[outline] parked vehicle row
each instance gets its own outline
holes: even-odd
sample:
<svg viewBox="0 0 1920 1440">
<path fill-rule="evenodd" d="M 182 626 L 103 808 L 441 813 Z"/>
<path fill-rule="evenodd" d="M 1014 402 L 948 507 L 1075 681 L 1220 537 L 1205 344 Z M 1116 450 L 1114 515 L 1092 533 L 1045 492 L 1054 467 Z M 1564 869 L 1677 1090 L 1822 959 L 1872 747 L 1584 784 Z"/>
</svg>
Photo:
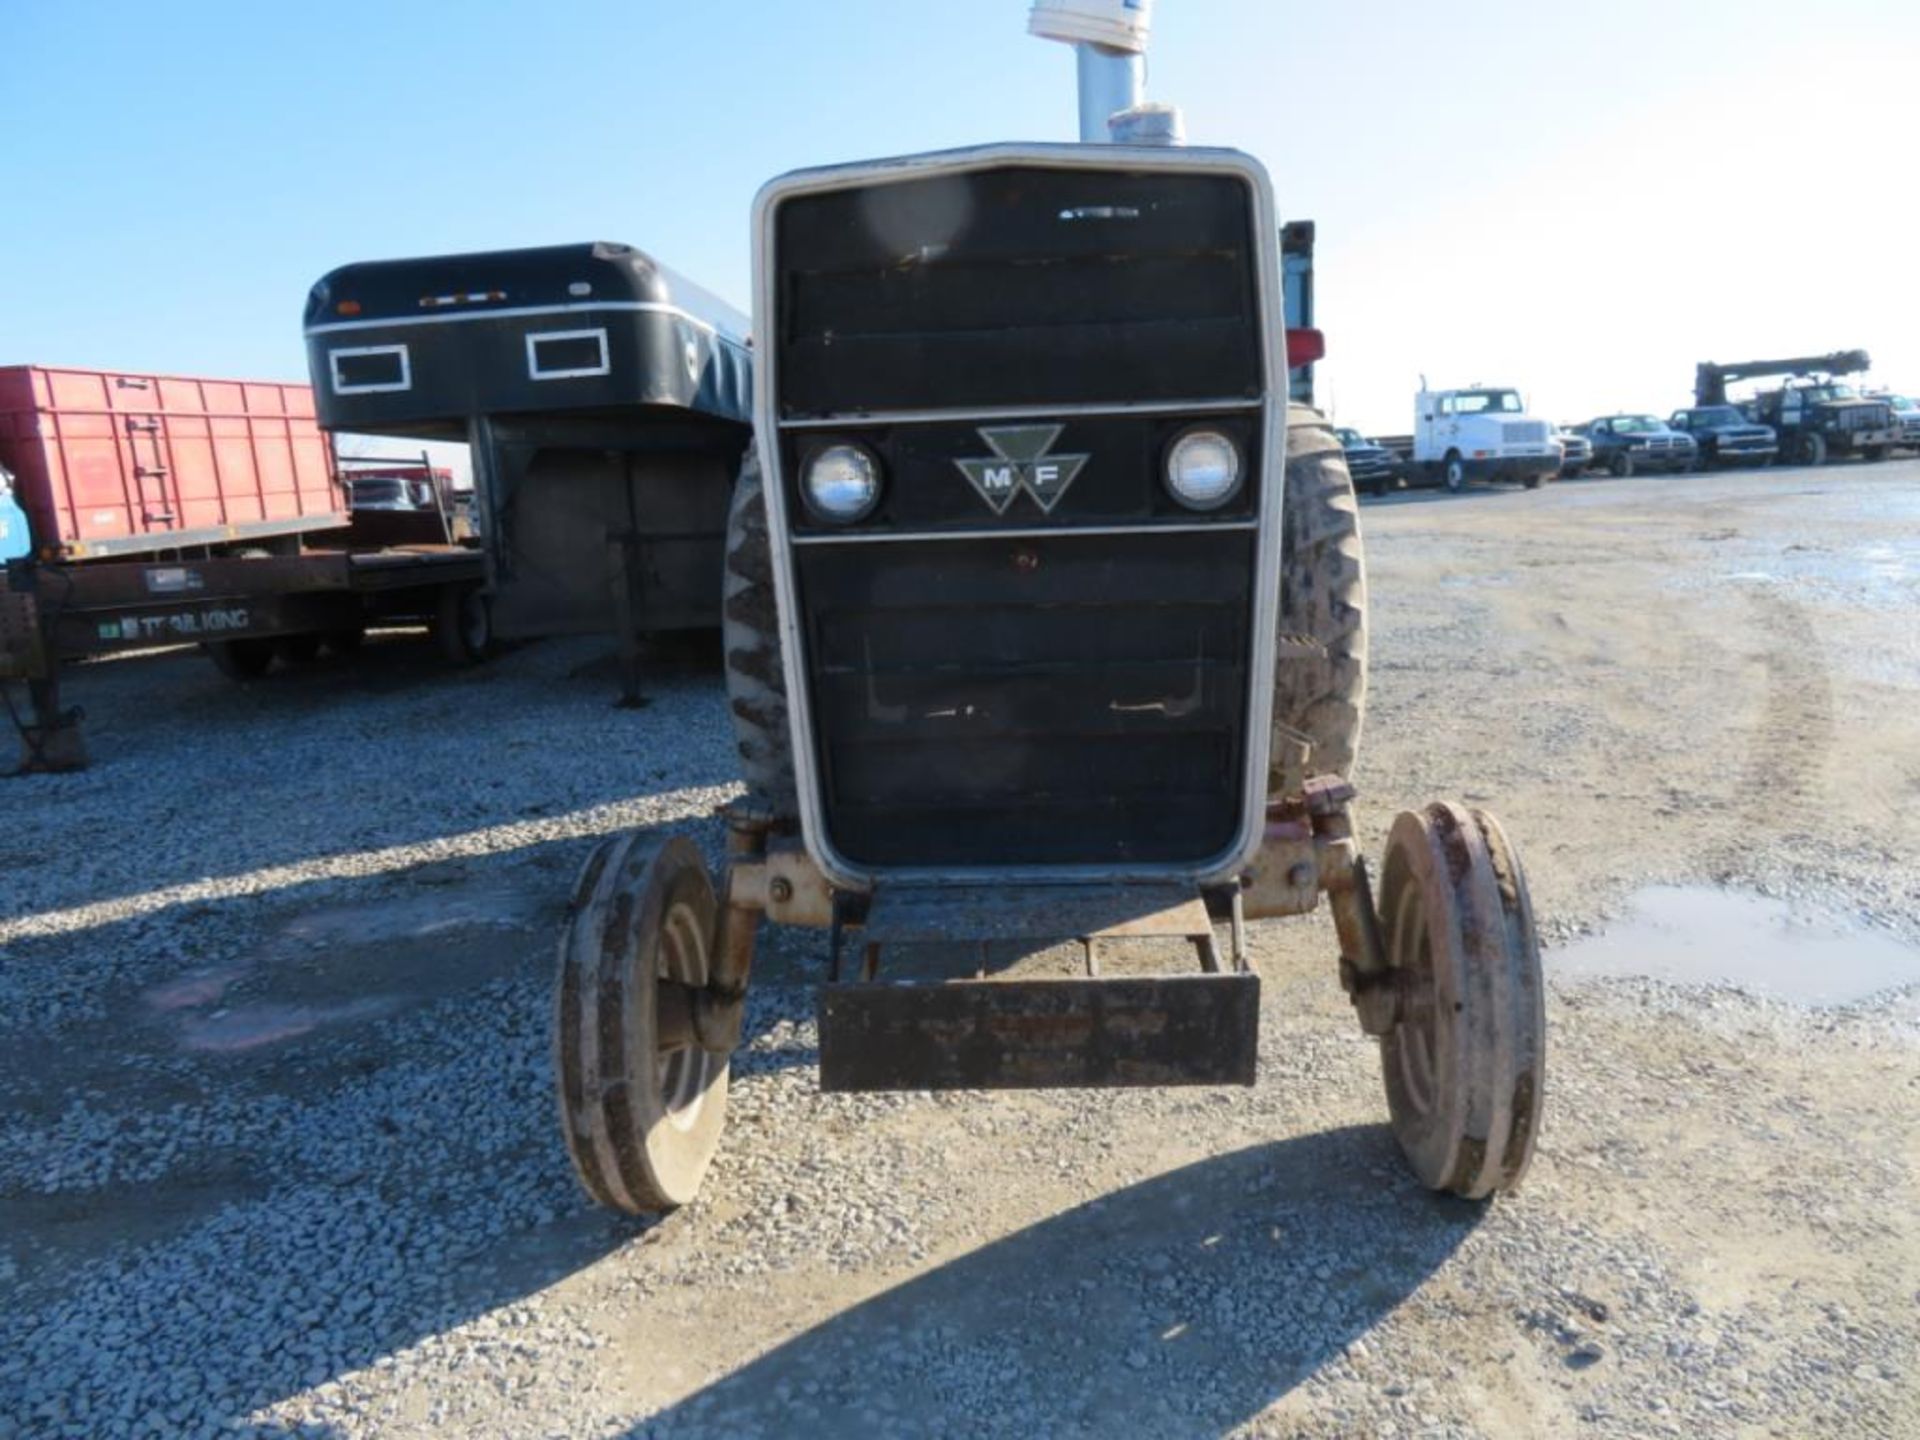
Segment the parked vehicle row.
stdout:
<svg viewBox="0 0 1920 1440">
<path fill-rule="evenodd" d="M 1459 390 L 1421 390 L 1417 396 L 1414 435 L 1370 438 L 1350 428 L 1337 429 L 1358 492 L 1376 495 L 1412 485 L 1439 485 L 1456 492 L 1470 480 L 1513 481 L 1532 488 L 1549 478 L 1570 479 L 1595 470 L 1619 477 L 1774 464 L 1777 459 L 1813 466 L 1844 455 L 1879 461 L 1898 447 L 1920 453 L 1920 402 L 1899 394 L 1860 394 L 1844 382 L 1800 378 L 1740 403 L 1701 403 L 1675 411 L 1665 420 L 1646 412 L 1604 415 L 1574 426 L 1555 426 L 1528 416 L 1518 390 L 1480 386 Z"/>
</svg>

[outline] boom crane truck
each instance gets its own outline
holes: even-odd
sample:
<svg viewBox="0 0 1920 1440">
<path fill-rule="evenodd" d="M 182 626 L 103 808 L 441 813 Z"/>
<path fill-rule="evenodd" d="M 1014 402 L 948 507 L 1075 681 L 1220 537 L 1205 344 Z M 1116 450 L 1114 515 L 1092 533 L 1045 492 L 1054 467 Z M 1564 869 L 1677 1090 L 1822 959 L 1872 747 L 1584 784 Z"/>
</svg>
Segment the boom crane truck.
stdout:
<svg viewBox="0 0 1920 1440">
<path fill-rule="evenodd" d="M 1851 350 L 1824 355 L 1720 364 L 1702 361 L 1696 368 L 1696 404 L 1703 407 L 1727 405 L 1727 386 L 1740 381 L 1778 376 L 1791 377 L 1780 388 L 1759 393 L 1750 403 L 1754 419 L 1775 429 L 1781 451 L 1789 462 L 1818 466 L 1832 457 L 1858 455 L 1873 462 L 1884 458 L 1900 436 L 1891 407 L 1884 399 L 1863 397 L 1837 377 L 1865 372 L 1872 362 L 1866 350 Z"/>
</svg>

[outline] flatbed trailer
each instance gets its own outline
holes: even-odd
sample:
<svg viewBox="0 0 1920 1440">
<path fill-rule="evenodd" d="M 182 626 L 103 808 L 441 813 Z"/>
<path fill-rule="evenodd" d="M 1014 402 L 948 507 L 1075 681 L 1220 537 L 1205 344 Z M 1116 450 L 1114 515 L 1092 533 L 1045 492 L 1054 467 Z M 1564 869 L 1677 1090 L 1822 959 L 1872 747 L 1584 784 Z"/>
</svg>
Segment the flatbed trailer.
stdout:
<svg viewBox="0 0 1920 1440">
<path fill-rule="evenodd" d="M 172 645 L 199 644 L 231 675 L 263 672 L 277 650 L 314 652 L 326 641 L 342 648 L 356 643 L 368 624 L 427 622 L 449 654 L 477 658 L 486 641 L 469 629 L 486 571 L 480 551 L 458 545 L 440 544 L 375 549 L 306 548 L 287 554 L 160 556 L 78 562 L 19 560 L 8 564 L 0 581 L 0 683 L 24 681 L 29 713 L 13 715 L 22 735 L 21 772 L 79 769 L 88 763 L 78 711 L 62 706 L 61 670 L 75 660 Z"/>
</svg>

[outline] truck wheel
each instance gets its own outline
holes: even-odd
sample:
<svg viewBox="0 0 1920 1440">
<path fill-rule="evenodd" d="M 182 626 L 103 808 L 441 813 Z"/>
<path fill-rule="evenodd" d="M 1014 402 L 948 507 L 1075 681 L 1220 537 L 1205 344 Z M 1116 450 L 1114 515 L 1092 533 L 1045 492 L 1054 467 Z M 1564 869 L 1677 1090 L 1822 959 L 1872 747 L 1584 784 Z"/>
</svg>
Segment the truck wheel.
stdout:
<svg viewBox="0 0 1920 1440">
<path fill-rule="evenodd" d="M 323 638 L 319 634 L 308 633 L 282 637 L 278 643 L 279 653 L 289 666 L 304 666 L 312 664 L 318 658 Z"/>
<path fill-rule="evenodd" d="M 261 678 L 271 666 L 277 648 L 275 640 L 264 638 L 248 638 L 205 643 L 203 649 L 218 671 L 230 680 L 245 681 Z"/>
<path fill-rule="evenodd" d="M 1523 870 L 1497 822 L 1484 812 L 1442 803 L 1399 815 L 1390 833 L 1379 891 L 1380 933 L 1396 978 L 1399 1009 L 1394 1027 L 1380 1041 L 1392 1128 L 1412 1169 L 1428 1187 L 1475 1199 L 1518 1186 L 1532 1157 L 1540 1125 L 1546 1041 L 1543 987 L 1536 932 Z"/>
<path fill-rule="evenodd" d="M 1282 741 L 1292 732 L 1311 743 L 1306 774 L 1351 774 L 1364 718 L 1367 662 L 1366 584 L 1357 505 L 1343 450 L 1324 418 L 1307 406 L 1291 406 L 1287 434 L 1279 626 L 1281 645 L 1275 668 L 1273 716 L 1276 758 L 1289 753 Z M 1277 765 L 1269 778 L 1270 794 L 1295 794 L 1306 775 L 1290 775 Z"/>
<path fill-rule="evenodd" d="M 1803 465 L 1816 467 L 1825 463 L 1827 456 L 1827 444 L 1824 437 L 1816 433 L 1809 432 L 1800 436 L 1795 449 L 1796 457 Z"/>
<path fill-rule="evenodd" d="M 1630 478 L 1634 475 L 1635 465 L 1631 452 L 1622 450 L 1612 457 L 1610 464 L 1611 473 L 1617 478 Z"/>
<path fill-rule="evenodd" d="M 756 455 L 750 447 L 734 489 L 729 517 L 723 589 L 722 631 L 727 689 L 743 779 L 752 795 L 772 808 L 778 821 L 797 817 L 797 796 L 763 483 Z"/>
<path fill-rule="evenodd" d="M 1463 459 L 1458 451 L 1449 451 L 1445 458 L 1443 475 L 1445 489 L 1456 494 L 1463 489 L 1467 478 Z"/>
<path fill-rule="evenodd" d="M 450 665 L 463 666 L 479 664 L 490 656 L 493 641 L 489 603 L 477 586 L 445 586 L 439 592 L 431 630 L 443 657 Z"/>
<path fill-rule="evenodd" d="M 1546 477 L 1536 474 L 1523 477 L 1523 487 L 1530 490 L 1537 489 L 1541 486 Z"/>
<path fill-rule="evenodd" d="M 596 1203 L 631 1214 L 657 1214 L 693 1200 L 718 1145 L 725 1118 L 730 1060 L 695 1041 L 690 1017 L 695 996 L 710 980 L 719 932 L 716 894 L 698 847 L 682 835 L 659 844 L 634 832 L 603 840 L 581 872 L 559 948 L 554 1020 L 554 1068 L 563 1136 L 580 1182 Z"/>
<path fill-rule="evenodd" d="M 1889 447 L 1876 445 L 1863 447 L 1862 453 L 1865 460 L 1871 463 L 1883 461 L 1887 458 Z"/>
</svg>

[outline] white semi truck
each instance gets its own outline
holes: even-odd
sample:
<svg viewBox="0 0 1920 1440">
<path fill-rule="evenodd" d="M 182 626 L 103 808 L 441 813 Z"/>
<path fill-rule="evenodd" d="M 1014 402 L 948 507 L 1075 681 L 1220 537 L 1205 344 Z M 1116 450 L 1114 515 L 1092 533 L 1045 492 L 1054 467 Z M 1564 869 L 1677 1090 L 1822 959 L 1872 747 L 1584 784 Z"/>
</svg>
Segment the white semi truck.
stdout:
<svg viewBox="0 0 1920 1440">
<path fill-rule="evenodd" d="M 1511 388 L 1477 385 L 1460 389 L 1429 390 L 1424 384 L 1417 396 L 1409 476 L 1415 483 L 1442 484 L 1450 491 L 1458 491 L 1470 480 L 1518 482 L 1532 489 L 1556 473 L 1562 457 L 1551 423 L 1528 415 L 1520 392 Z"/>
</svg>

